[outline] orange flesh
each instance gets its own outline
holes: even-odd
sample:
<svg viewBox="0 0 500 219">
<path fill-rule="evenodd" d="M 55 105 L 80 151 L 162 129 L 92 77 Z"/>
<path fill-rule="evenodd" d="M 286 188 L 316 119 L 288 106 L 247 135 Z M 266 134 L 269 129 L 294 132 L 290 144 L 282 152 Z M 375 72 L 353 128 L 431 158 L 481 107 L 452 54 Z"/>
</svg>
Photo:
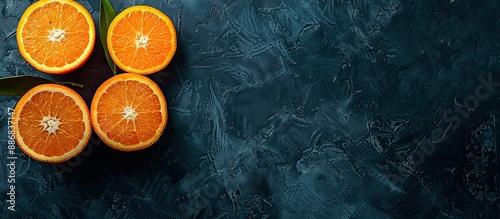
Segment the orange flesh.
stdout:
<svg viewBox="0 0 500 219">
<path fill-rule="evenodd" d="M 162 121 L 161 104 L 159 99 L 148 85 L 137 81 L 127 80 L 129 81 L 119 81 L 111 85 L 107 89 L 101 96 L 97 106 L 97 123 L 100 129 L 104 131 L 108 138 L 123 145 L 133 145 L 150 140 L 156 135 L 157 131 L 162 125 Z M 128 120 L 124 118 L 123 112 L 126 107 L 131 107 L 138 115 L 133 119 Z"/>
<path fill-rule="evenodd" d="M 176 41 L 175 30 L 172 25 L 153 12 L 142 10 L 136 10 L 127 14 L 122 18 L 117 20 L 116 25 L 115 24 L 107 44 L 112 46 L 113 53 L 120 64 L 131 68 L 140 70 L 155 69 L 160 66 L 168 64 L 176 49 L 175 46 Z M 145 40 L 148 42 L 141 45 L 141 39 Z"/>
<path fill-rule="evenodd" d="M 24 142 L 32 150 L 37 153 L 50 157 L 57 156 L 61 156 L 74 149 L 80 142 L 84 138 L 84 134 L 86 130 L 85 124 L 81 119 L 85 117 L 82 112 L 73 99 L 60 92 L 41 91 L 32 96 L 31 100 L 26 103 L 20 112 L 18 124 L 18 131 Z M 60 124 L 55 133 L 51 133 L 42 127 L 41 122 L 45 116 L 53 117 L 58 119 Z"/>
<path fill-rule="evenodd" d="M 45 4 L 41 7 L 37 8 L 29 15 L 25 24 L 22 30 L 22 37 L 24 49 L 29 56 L 38 63 L 48 67 L 62 67 L 75 62 L 80 58 L 87 48 L 91 39 L 93 32 L 85 16 L 73 6 L 59 2 L 53 2 Z M 64 31 L 63 37 L 49 39 L 52 31 L 60 31 Z M 53 34 L 52 36 L 58 36 Z"/>
</svg>

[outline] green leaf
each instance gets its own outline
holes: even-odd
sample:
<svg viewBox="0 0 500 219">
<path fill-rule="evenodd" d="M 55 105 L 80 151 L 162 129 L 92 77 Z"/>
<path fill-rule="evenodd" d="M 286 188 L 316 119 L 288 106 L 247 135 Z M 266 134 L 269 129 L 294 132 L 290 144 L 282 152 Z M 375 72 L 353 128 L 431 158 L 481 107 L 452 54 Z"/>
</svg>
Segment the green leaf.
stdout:
<svg viewBox="0 0 500 219">
<path fill-rule="evenodd" d="M 55 83 L 73 86 L 83 88 L 82 84 L 71 82 L 54 82 L 50 80 L 35 76 L 21 75 L 23 76 L 14 76 L 10 77 L 0 78 L 0 95 L 15 96 L 19 96 L 24 94 L 32 88 L 40 84 Z"/>
<path fill-rule="evenodd" d="M 118 69 L 116 65 L 111 58 L 108 50 L 107 43 L 107 34 L 109 26 L 114 18 L 116 17 L 116 13 L 113 7 L 109 1 L 107 0 L 101 0 L 100 3 L 100 10 L 99 29 L 101 42 L 103 47 L 105 56 L 111 69 L 115 76 L 118 72 Z"/>
<path fill-rule="evenodd" d="M 52 81 L 39 77 L 33 76 L 12 76 L 14 77 L 9 77 L 1 78 L 0 81 L 0 94 L 5 95 L 11 96 L 15 96 L 22 95 L 32 88 L 38 85 L 42 84 L 53 83 Z"/>
</svg>

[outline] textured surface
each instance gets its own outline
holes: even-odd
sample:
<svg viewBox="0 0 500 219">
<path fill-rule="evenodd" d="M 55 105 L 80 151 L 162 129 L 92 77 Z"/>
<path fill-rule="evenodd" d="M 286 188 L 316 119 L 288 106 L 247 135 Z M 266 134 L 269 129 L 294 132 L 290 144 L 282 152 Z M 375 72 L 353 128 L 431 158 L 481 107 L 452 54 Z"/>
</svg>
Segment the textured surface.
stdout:
<svg viewBox="0 0 500 219">
<path fill-rule="evenodd" d="M 9 202 L 0 202 L 0 214 L 4 217 L 97 218 L 374 218 L 496 218 L 500 211 L 499 151 L 500 141 L 499 81 L 500 59 L 500 7 L 497 0 L 342 0 L 320 1 L 263 0 L 245 1 L 216 0 L 148 1 L 112 1 L 117 12 L 136 4 L 152 5 L 171 17 L 178 32 L 178 50 L 171 64 L 165 70 L 150 77 L 161 86 L 169 104 L 169 123 L 159 143 L 145 150 L 132 153 L 118 152 L 106 146 L 94 135 L 82 154 L 70 162 L 55 166 L 34 161 L 18 153 L 15 176 L 16 212 L 8 210 Z M 33 70 L 20 56 L 14 39 L 17 21 L 30 1 L 1 0 L 0 5 L 0 77 L 22 74 L 50 77 Z M 88 103 L 99 84 L 112 75 L 105 61 L 101 46 L 97 45 L 92 57 L 82 69 L 56 79 L 85 83 L 86 89 L 76 89 Z M 0 171 L 0 193 L 9 199 L 7 133 L 8 107 L 13 107 L 19 98 L 0 96 L 0 141 L 3 149 L 0 158 L 4 171 Z M 99 12 L 99 1 L 80 1 L 97 20 Z"/>
</svg>

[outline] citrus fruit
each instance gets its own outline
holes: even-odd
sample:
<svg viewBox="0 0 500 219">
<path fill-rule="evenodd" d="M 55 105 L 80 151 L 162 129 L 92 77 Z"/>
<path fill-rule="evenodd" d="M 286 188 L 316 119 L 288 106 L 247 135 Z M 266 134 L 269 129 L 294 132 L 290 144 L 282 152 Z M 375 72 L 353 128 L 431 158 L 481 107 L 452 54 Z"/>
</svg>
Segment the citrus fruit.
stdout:
<svg viewBox="0 0 500 219">
<path fill-rule="evenodd" d="M 160 71 L 168 65 L 174 56 L 177 46 L 177 40 L 175 28 L 170 18 L 159 10 L 149 6 L 138 5 L 127 8 L 116 16 L 111 23 L 108 30 L 107 41 L 108 50 L 112 59 L 118 67 L 127 72 L 142 74 L 150 74 Z"/>
<path fill-rule="evenodd" d="M 25 60 L 35 68 L 45 73 L 58 74 L 68 73 L 82 66 L 90 56 L 93 50 L 95 41 L 95 28 L 92 17 L 84 7 L 75 1 L 71 0 L 41 0 L 35 2 L 26 9 L 19 22 L 17 29 L 17 42 L 20 53 Z"/>
<path fill-rule="evenodd" d="M 91 105 L 91 117 L 93 128 L 98 135 L 107 145 L 118 150 L 127 151 L 133 151 L 149 147 L 157 141 L 160 137 L 165 128 L 167 121 L 167 103 L 163 94 L 157 84 L 145 76 L 133 73 L 123 73 L 112 77 L 104 82 L 97 90 L 93 98 Z"/>
<path fill-rule="evenodd" d="M 14 127 L 15 139 L 21 150 L 29 156 L 36 160 L 53 163 L 66 161 L 81 152 L 86 145 L 90 137 L 92 130 L 88 108 L 81 96 L 70 88 L 56 84 L 43 84 L 30 89 L 26 94 L 21 97 L 14 110 L 14 116 L 12 120 Z"/>
</svg>

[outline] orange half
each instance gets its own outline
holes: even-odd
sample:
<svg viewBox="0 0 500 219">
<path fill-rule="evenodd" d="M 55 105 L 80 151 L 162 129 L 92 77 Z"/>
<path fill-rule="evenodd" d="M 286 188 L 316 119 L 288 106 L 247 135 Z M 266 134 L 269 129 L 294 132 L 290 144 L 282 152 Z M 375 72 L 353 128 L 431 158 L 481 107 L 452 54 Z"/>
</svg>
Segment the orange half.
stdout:
<svg viewBox="0 0 500 219">
<path fill-rule="evenodd" d="M 20 53 L 25 60 L 35 68 L 45 73 L 58 74 L 64 74 L 75 70 L 83 65 L 90 56 L 93 50 L 95 41 L 95 28 L 92 17 L 84 7 L 75 1 L 71 0 L 41 0 L 34 3 L 26 9 L 19 22 L 17 29 L 17 42 Z"/>
<path fill-rule="evenodd" d="M 23 95 L 17 104 L 14 111 L 14 116 L 12 120 L 15 130 L 15 140 L 22 151 L 34 159 L 44 162 L 49 162 L 53 163 L 66 161 L 81 152 L 88 142 L 92 131 L 89 112 L 87 106 L 79 94 L 67 87 L 56 84 L 43 84 L 33 88 Z"/>
<path fill-rule="evenodd" d="M 149 74 L 157 72 L 166 67 L 172 59 L 177 49 L 177 40 L 175 28 L 170 18 L 158 9 L 148 6 L 139 5 L 127 8 L 116 16 L 111 23 L 108 30 L 107 41 L 108 50 L 111 57 L 118 67 L 127 72 L 142 74 Z"/>
<path fill-rule="evenodd" d="M 166 126 L 168 116 L 167 113 L 167 103 L 161 90 L 156 83 L 147 77 L 142 75 L 131 73 L 124 73 L 112 77 L 103 83 L 97 90 L 93 98 L 91 106 L 91 118 L 95 132 L 107 145 L 118 150 L 127 151 L 133 151 L 149 147 L 159 139 Z"/>
</svg>

